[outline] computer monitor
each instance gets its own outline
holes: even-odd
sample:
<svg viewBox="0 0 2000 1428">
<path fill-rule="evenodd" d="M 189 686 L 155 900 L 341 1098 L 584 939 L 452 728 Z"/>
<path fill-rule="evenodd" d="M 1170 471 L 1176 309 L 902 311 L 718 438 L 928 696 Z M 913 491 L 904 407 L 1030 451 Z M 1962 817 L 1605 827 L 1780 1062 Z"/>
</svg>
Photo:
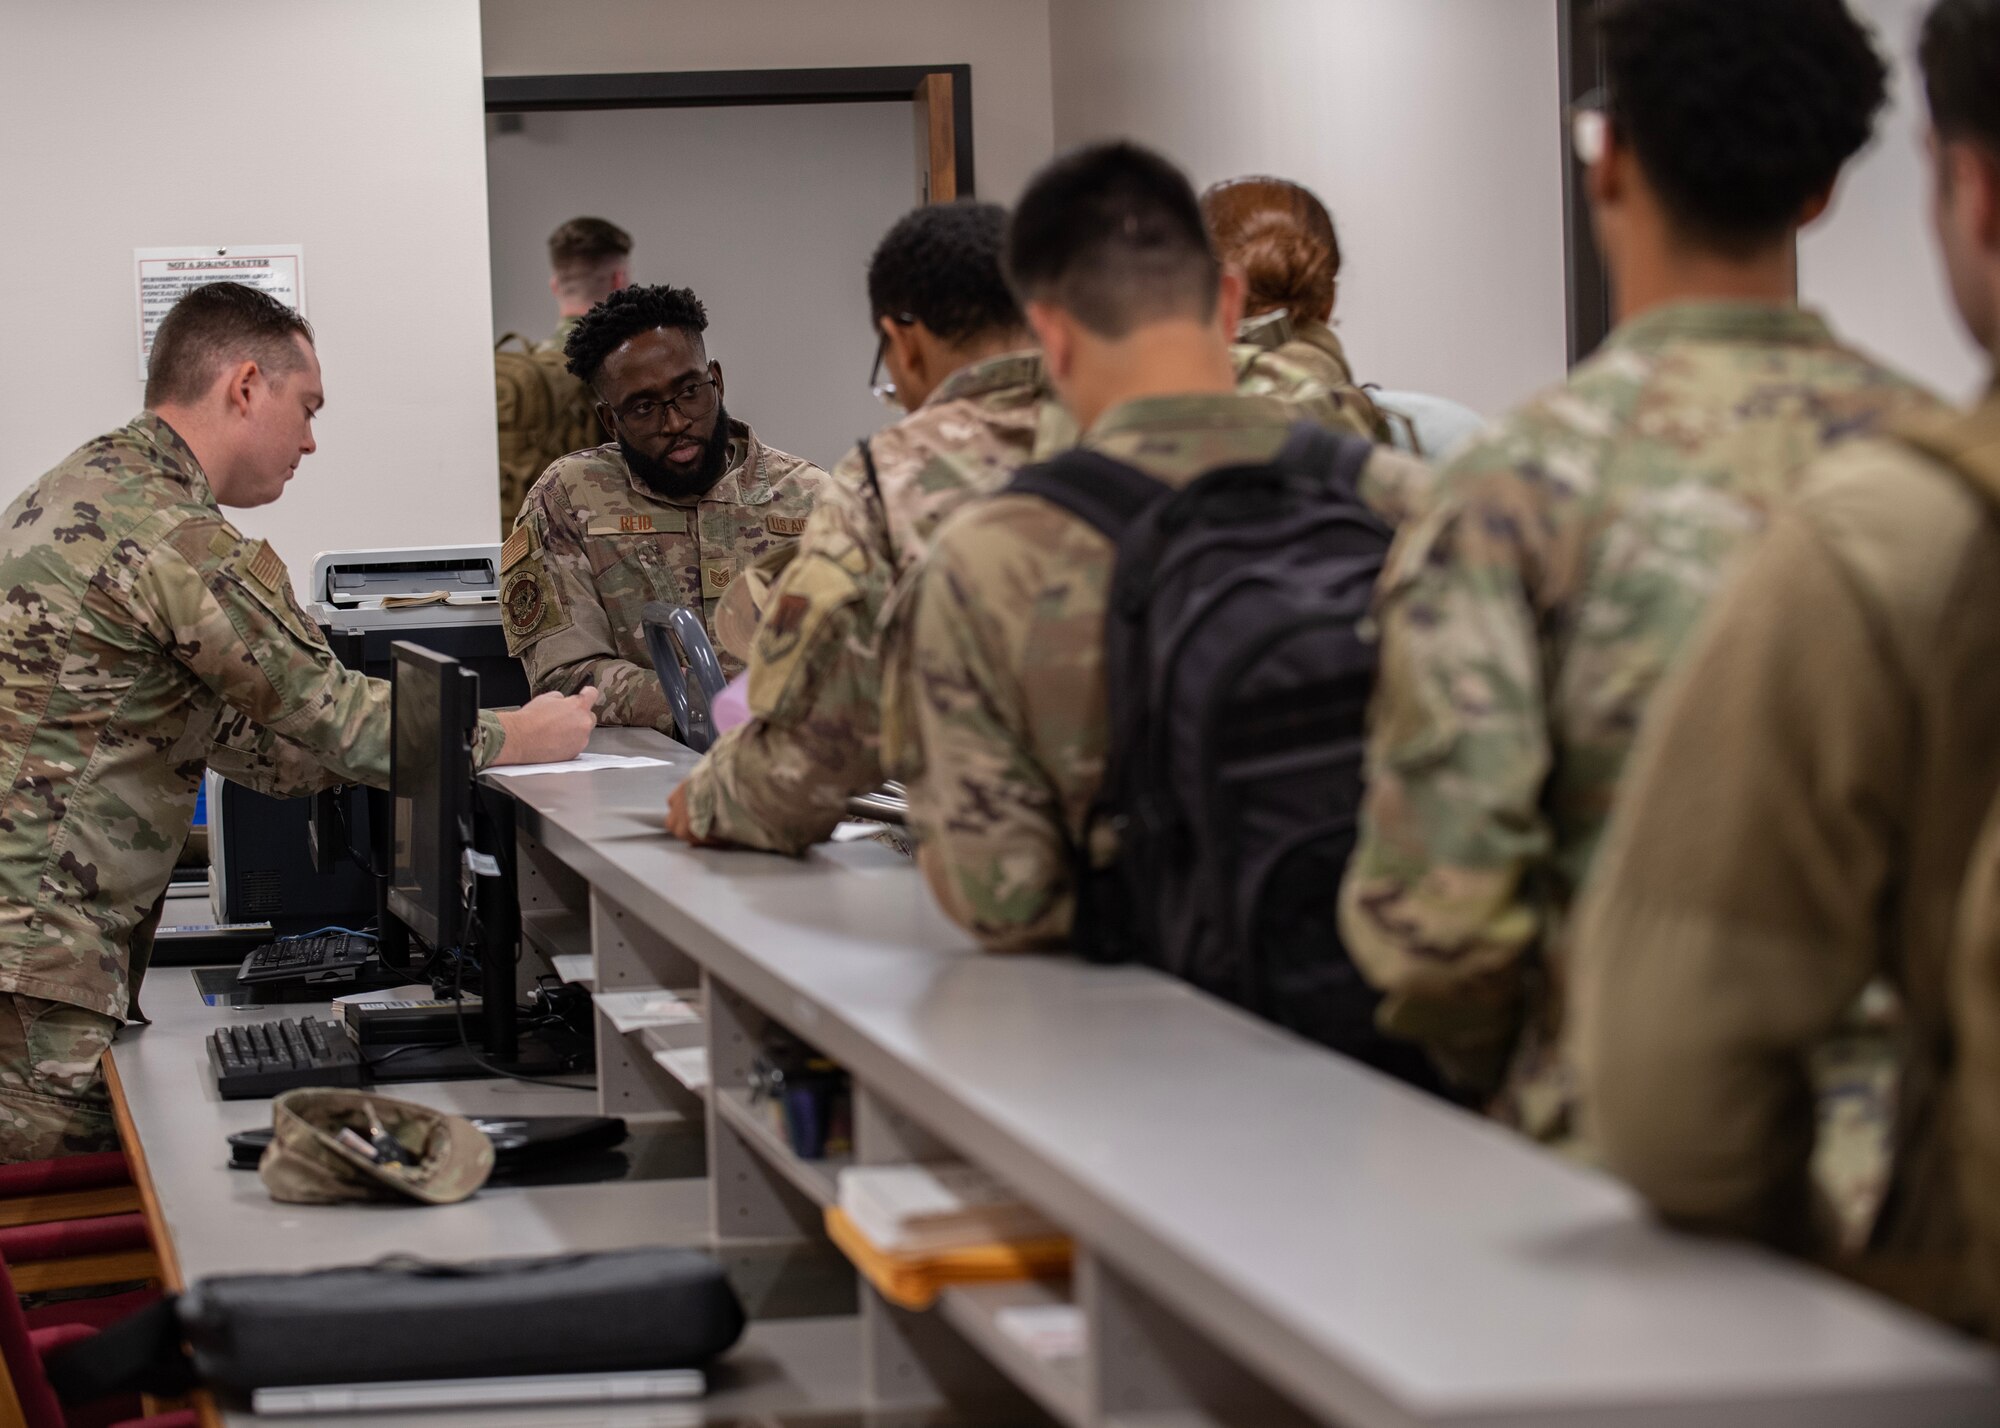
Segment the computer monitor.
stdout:
<svg viewBox="0 0 2000 1428">
<path fill-rule="evenodd" d="M 472 790 L 473 750 L 478 714 L 478 677 L 456 661 L 414 644 L 397 641 L 392 647 L 392 713 L 390 883 L 387 896 L 389 912 L 435 953 L 457 948 L 463 933 L 465 894 L 464 850 L 473 844 Z"/>
</svg>

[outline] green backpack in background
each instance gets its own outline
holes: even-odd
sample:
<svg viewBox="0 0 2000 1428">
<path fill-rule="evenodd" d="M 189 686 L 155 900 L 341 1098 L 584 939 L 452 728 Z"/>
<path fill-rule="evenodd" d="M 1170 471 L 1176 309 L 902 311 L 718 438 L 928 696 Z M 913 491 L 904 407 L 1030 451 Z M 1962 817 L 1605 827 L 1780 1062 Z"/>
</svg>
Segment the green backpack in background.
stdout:
<svg viewBox="0 0 2000 1428">
<path fill-rule="evenodd" d="M 562 350 L 551 344 L 534 344 L 510 331 L 495 346 L 495 368 L 502 539 L 510 532 L 528 490 L 552 462 L 567 454 L 600 444 L 605 438 L 594 410 L 594 399 L 588 387 L 568 371 Z"/>
</svg>

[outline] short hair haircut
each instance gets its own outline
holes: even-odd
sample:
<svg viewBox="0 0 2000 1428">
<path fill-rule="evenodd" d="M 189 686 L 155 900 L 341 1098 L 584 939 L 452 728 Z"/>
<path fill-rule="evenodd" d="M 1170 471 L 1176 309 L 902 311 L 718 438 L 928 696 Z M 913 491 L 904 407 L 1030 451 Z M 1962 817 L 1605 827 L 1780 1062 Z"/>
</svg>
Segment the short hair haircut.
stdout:
<svg viewBox="0 0 2000 1428">
<path fill-rule="evenodd" d="M 1933 126 L 1943 139 L 1976 141 L 2000 157 L 2000 0 L 1939 0 L 1925 19 L 1918 55 L 1925 79 Z"/>
<path fill-rule="evenodd" d="M 1248 309 L 1252 316 L 1282 309 L 1298 317 L 1318 318 L 1332 306 L 1342 258 L 1333 218 L 1318 198 L 1302 186 L 1276 177 L 1252 176 L 1219 182 L 1202 194 L 1201 208 L 1220 258 L 1245 273 Z"/>
<path fill-rule="evenodd" d="M 300 338 L 310 346 L 314 340 L 312 328 L 302 315 L 269 294 L 239 283 L 221 280 L 188 290 L 171 308 L 157 329 L 148 362 L 144 401 L 147 408 L 198 402 L 227 367 L 252 359 L 269 378 L 282 379 L 302 369 L 305 364 L 296 344 Z"/>
<path fill-rule="evenodd" d="M 697 342 L 709 323 L 705 307 L 689 288 L 635 285 L 615 291 L 579 319 L 564 343 L 568 371 L 593 386 L 607 356 L 625 341 L 642 332 L 660 328 L 679 330 Z"/>
<path fill-rule="evenodd" d="M 1630 144 L 1672 219 L 1688 237 L 1722 252 L 1743 253 L 1784 237 L 1811 199 L 1830 190 L 1845 163 L 1868 142 L 1886 95 L 1887 71 L 1866 30 L 1841 0 L 1609 0 L 1600 17 L 1611 125 L 1620 139 Z"/>
<path fill-rule="evenodd" d="M 911 316 L 947 343 L 1016 330 L 1023 325 L 1022 314 L 1003 272 L 1001 258 L 1006 233 L 1007 211 L 996 204 L 963 201 L 917 208 L 898 221 L 875 248 L 868 270 L 868 290 L 873 318 Z"/>
<path fill-rule="evenodd" d="M 633 240 L 625 230 L 599 217 L 580 216 L 567 221 L 554 230 L 548 240 L 550 266 L 560 286 L 568 291 L 607 281 L 618 266 L 626 260 L 632 250 Z"/>
<path fill-rule="evenodd" d="M 1008 232 L 1004 263 L 1010 282 L 1023 303 L 1046 300 L 1070 313 L 1090 331 L 1115 340 L 1148 323 L 1179 317 L 1207 319 L 1217 299 L 1220 271 L 1194 190 L 1184 174 L 1164 157 L 1126 141 L 1087 146 L 1055 159 L 1034 177 L 1016 207 Z"/>
</svg>

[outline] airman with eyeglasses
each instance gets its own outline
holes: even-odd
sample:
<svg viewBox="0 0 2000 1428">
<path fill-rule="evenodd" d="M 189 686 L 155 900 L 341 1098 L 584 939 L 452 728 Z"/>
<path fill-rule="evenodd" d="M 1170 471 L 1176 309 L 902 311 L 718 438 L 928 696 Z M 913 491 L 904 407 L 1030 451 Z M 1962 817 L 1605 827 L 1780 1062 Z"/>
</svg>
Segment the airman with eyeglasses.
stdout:
<svg viewBox="0 0 2000 1428">
<path fill-rule="evenodd" d="M 634 286 L 613 294 L 579 320 L 564 344 L 571 372 L 590 384 L 611 442 L 555 462 L 530 491 L 513 535 L 503 549 L 502 595 L 506 636 L 537 690 L 598 687 L 600 722 L 672 729 L 671 713 L 646 651 L 641 613 L 647 602 L 660 601 L 701 610 L 713 636 L 719 599 L 740 571 L 799 538 L 827 475 L 814 465 L 762 444 L 747 425 L 729 417 L 723 368 L 705 352 L 706 310 L 690 290 Z M 724 649 L 724 666 L 732 675 L 741 665 Z"/>
</svg>

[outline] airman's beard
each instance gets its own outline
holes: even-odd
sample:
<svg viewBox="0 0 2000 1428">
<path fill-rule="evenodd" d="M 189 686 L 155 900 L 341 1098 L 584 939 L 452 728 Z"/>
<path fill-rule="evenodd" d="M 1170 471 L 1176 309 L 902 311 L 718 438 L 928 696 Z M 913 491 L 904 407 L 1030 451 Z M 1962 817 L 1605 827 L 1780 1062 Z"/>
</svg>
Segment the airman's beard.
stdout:
<svg viewBox="0 0 2000 1428">
<path fill-rule="evenodd" d="M 714 487 L 726 472 L 729 451 L 730 425 L 726 408 L 718 402 L 713 430 L 704 446 L 700 460 L 691 470 L 685 470 L 654 458 L 628 444 L 621 434 L 617 443 L 631 471 L 646 486 L 661 497 L 672 500 L 686 500 L 700 497 Z"/>
</svg>

